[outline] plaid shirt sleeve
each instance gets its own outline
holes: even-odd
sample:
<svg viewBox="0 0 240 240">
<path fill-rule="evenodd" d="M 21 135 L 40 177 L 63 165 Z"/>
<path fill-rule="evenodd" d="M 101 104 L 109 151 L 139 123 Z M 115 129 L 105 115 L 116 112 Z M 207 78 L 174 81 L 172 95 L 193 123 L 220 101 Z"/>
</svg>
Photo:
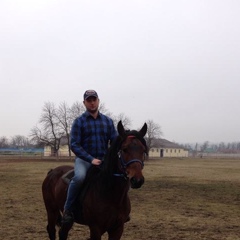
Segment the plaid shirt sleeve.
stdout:
<svg viewBox="0 0 240 240">
<path fill-rule="evenodd" d="M 71 131 L 71 149 L 76 156 L 90 163 L 91 163 L 94 158 L 95 157 L 91 156 L 88 152 L 87 153 L 81 145 L 81 140 L 82 142 L 80 131 L 81 127 L 82 128 L 80 119 L 78 117 L 73 123 Z"/>
</svg>

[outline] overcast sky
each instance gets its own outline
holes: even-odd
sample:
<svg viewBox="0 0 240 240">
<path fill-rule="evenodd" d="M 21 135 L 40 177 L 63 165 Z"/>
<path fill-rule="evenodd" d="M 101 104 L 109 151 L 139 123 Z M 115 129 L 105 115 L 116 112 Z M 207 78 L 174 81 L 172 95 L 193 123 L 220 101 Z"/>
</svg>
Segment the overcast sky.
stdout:
<svg viewBox="0 0 240 240">
<path fill-rule="evenodd" d="M 87 89 L 95 89 L 98 93 L 101 101 L 109 111 L 116 115 L 123 113 L 132 120 L 132 128 L 138 128 L 149 119 L 160 125 L 163 133 L 163 138 L 180 143 L 213 142 L 231 142 L 240 141 L 240 26 L 240 0 L 125 0 L 117 1 L 83 0 L 1 0 L 0 5 L 0 136 L 28 135 L 31 128 L 38 123 L 44 103 L 50 101 L 57 105 L 62 102 L 72 105 L 76 101 L 82 101 L 83 92 Z"/>
</svg>

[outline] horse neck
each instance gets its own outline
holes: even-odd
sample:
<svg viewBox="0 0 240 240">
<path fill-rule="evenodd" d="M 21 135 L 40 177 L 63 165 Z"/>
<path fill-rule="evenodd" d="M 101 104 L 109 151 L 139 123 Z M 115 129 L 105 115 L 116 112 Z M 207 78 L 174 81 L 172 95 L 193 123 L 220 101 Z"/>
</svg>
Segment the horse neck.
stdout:
<svg viewBox="0 0 240 240">
<path fill-rule="evenodd" d="M 108 196 L 115 199 L 114 201 L 119 203 L 123 201 L 127 195 L 129 190 L 130 186 L 129 180 L 124 177 L 124 175 L 118 174 L 111 174 L 104 172 L 102 172 L 102 176 L 100 176 L 101 181 L 98 182 L 99 186 L 98 189 L 103 189 L 101 190 L 100 190 L 104 196 Z"/>
<path fill-rule="evenodd" d="M 104 166 L 102 170 L 102 174 L 101 178 L 103 179 L 103 188 L 105 192 L 110 194 L 114 193 L 114 196 L 116 196 L 116 199 L 120 199 L 124 198 L 127 194 L 129 190 L 130 184 L 128 179 L 126 179 L 125 175 L 119 168 L 119 158 L 118 154 L 121 142 L 121 138 L 119 137 L 118 137 L 111 146 L 106 155 Z"/>
<path fill-rule="evenodd" d="M 117 202 L 120 204 L 125 200 L 128 194 L 130 187 L 129 180 L 124 178 L 123 176 L 113 176 L 117 179 L 113 180 L 115 181 L 114 187 L 113 187 L 111 192 L 112 196 L 114 196 Z"/>
</svg>

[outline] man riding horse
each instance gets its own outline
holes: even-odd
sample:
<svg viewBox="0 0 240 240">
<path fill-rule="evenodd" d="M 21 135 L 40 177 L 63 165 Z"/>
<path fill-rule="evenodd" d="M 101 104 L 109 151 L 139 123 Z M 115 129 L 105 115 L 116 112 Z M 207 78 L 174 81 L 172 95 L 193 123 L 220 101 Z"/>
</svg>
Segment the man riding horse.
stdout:
<svg viewBox="0 0 240 240">
<path fill-rule="evenodd" d="M 83 103 L 86 107 L 86 111 L 81 115 L 75 119 L 72 126 L 71 133 L 71 150 L 76 156 L 74 170 L 74 176 L 71 180 L 68 189 L 67 198 L 64 207 L 64 211 L 62 220 L 62 224 L 69 223 L 73 222 L 73 215 L 72 210 L 73 204 L 83 183 L 87 173 L 88 169 L 93 165 L 101 165 L 103 158 L 107 151 L 109 145 L 117 136 L 117 132 L 114 126 L 112 119 L 103 114 L 99 112 L 99 103 L 100 101 L 97 92 L 94 90 L 86 90 L 83 96 Z"/>
</svg>

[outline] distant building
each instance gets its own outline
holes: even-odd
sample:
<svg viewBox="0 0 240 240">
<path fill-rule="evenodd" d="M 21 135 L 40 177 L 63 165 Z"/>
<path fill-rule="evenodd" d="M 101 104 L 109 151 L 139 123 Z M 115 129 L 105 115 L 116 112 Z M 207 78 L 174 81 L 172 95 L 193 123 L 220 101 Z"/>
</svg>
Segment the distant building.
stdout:
<svg viewBox="0 0 240 240">
<path fill-rule="evenodd" d="M 69 154 L 68 145 L 61 145 L 58 151 L 58 156 L 60 157 L 64 157 L 69 156 Z M 46 157 L 55 156 L 54 149 L 50 146 L 45 146 L 44 149 L 44 156 Z M 74 155 L 71 151 L 71 156 L 75 156 Z"/>
<path fill-rule="evenodd" d="M 69 152 L 67 137 L 65 136 L 63 136 L 60 141 L 60 144 L 59 149 L 57 155 L 57 156 L 62 157 L 64 157 L 69 156 Z M 44 148 L 44 155 L 45 157 L 56 156 L 56 154 L 53 147 L 49 146 L 51 145 L 46 145 Z M 75 156 L 74 155 L 71 151 L 71 156 Z"/>
<path fill-rule="evenodd" d="M 153 143 L 153 147 L 149 150 L 149 157 L 188 157 L 188 150 L 175 143 L 169 141 L 165 139 L 155 139 Z"/>
</svg>

